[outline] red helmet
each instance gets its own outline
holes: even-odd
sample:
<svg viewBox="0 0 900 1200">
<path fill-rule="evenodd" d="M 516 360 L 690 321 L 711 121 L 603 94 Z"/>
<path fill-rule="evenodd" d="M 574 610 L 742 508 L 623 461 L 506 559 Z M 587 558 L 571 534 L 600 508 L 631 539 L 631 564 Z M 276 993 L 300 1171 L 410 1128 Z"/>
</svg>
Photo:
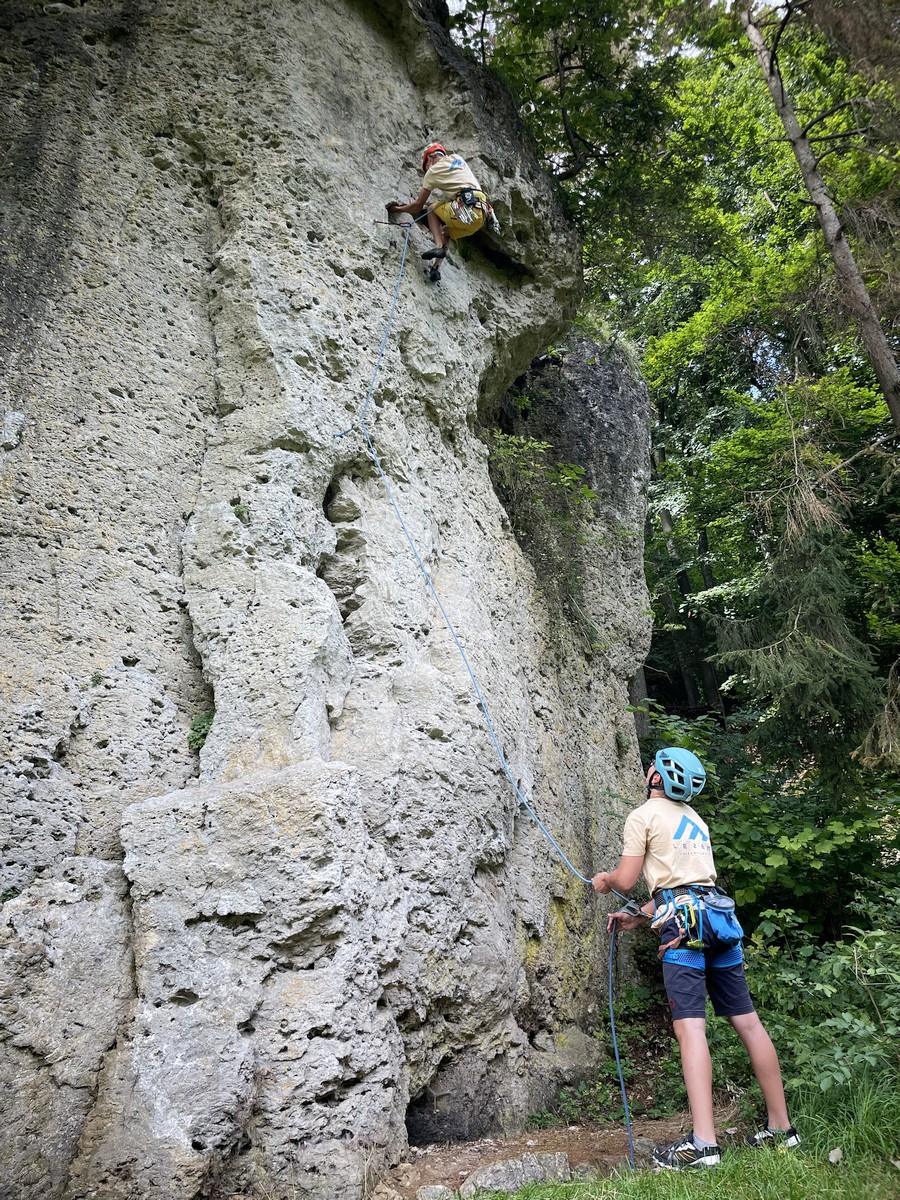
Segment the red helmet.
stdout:
<svg viewBox="0 0 900 1200">
<path fill-rule="evenodd" d="M 426 147 L 423 152 L 421 164 L 421 169 L 424 174 L 426 167 L 426 161 L 430 155 L 439 152 L 446 155 L 446 151 L 443 145 L 437 143 L 433 143 Z"/>
</svg>

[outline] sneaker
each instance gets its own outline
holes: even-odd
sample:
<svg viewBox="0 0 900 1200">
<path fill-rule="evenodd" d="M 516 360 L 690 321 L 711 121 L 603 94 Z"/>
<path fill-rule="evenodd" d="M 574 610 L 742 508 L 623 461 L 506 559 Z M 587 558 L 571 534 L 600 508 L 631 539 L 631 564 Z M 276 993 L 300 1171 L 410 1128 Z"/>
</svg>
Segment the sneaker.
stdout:
<svg viewBox="0 0 900 1200">
<path fill-rule="evenodd" d="M 421 257 L 426 260 L 443 259 L 447 256 L 447 252 L 446 248 L 434 248 L 422 253 Z"/>
<path fill-rule="evenodd" d="M 714 1167 L 720 1163 L 720 1149 L 716 1144 L 701 1149 L 696 1146 L 691 1135 L 687 1135 L 667 1146 L 656 1146 L 652 1156 L 653 1165 L 657 1169 L 679 1170 Z"/>
<path fill-rule="evenodd" d="M 431 282 L 435 283 L 439 283 L 441 279 L 441 273 L 439 267 L 431 267 L 428 273 L 428 276 Z"/>
<path fill-rule="evenodd" d="M 795 1128 L 791 1126 L 786 1130 L 772 1129 L 767 1125 L 745 1138 L 745 1144 L 752 1147 L 773 1146 L 778 1146 L 786 1148 L 792 1148 L 801 1145 L 801 1139 Z"/>
</svg>

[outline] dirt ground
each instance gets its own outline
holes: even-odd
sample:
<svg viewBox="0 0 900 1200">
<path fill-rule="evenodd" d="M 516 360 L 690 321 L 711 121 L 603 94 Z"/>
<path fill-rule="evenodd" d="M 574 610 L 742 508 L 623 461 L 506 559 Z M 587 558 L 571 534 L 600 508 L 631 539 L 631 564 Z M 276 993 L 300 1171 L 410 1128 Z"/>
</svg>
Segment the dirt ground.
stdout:
<svg viewBox="0 0 900 1200">
<path fill-rule="evenodd" d="M 383 1183 L 406 1200 L 415 1200 L 417 1189 L 429 1184 L 440 1184 L 455 1190 L 475 1169 L 499 1161 L 519 1158 L 526 1153 L 566 1153 L 574 1174 L 582 1167 L 594 1174 L 608 1174 L 628 1161 L 629 1146 L 625 1124 L 582 1122 L 507 1136 L 497 1135 L 468 1142 L 410 1147 L 404 1160 L 383 1177 Z M 659 1061 L 671 1048 L 672 1033 L 668 1010 L 662 1005 L 643 1013 L 639 1039 L 628 1044 L 634 1073 L 629 1082 L 629 1100 L 632 1108 L 636 1163 L 647 1165 L 654 1145 L 669 1143 L 692 1126 L 689 1111 L 662 1119 L 651 1119 L 637 1114 L 653 1106 L 657 1091 Z M 731 1145 L 737 1134 L 738 1109 L 729 1096 L 716 1095 L 716 1120 L 722 1145 Z"/>
<path fill-rule="evenodd" d="M 518 1158 L 527 1153 L 567 1153 L 573 1171 L 583 1165 L 603 1174 L 628 1161 L 628 1141 L 624 1125 L 581 1125 L 543 1130 L 535 1130 L 508 1137 L 484 1138 L 471 1142 L 410 1148 L 406 1159 L 384 1177 L 384 1182 L 406 1200 L 414 1200 L 418 1189 L 428 1184 L 441 1184 L 454 1190 L 477 1168 L 497 1161 Z M 646 1155 L 652 1144 L 670 1142 L 689 1126 L 690 1118 L 686 1114 L 663 1120 L 636 1119 L 632 1132 Z"/>
</svg>

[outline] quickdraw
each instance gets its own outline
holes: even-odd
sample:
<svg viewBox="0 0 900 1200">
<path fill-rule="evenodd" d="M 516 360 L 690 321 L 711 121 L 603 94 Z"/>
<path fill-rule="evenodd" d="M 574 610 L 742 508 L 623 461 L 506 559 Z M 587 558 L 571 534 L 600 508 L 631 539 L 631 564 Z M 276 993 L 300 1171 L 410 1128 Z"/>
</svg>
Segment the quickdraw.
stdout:
<svg viewBox="0 0 900 1200">
<path fill-rule="evenodd" d="M 473 188 L 462 188 L 451 201 L 451 207 L 454 218 L 462 224 L 472 224 L 477 219 L 476 215 L 478 211 L 483 211 L 485 219 L 485 224 L 495 232 L 499 232 L 500 227 L 499 222 L 486 194 Z"/>
</svg>

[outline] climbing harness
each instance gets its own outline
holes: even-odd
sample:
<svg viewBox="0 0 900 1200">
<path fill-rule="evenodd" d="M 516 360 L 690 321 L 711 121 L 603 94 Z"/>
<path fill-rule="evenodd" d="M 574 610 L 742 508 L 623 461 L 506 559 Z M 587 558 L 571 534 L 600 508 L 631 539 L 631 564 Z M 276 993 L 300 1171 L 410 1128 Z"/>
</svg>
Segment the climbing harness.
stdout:
<svg viewBox="0 0 900 1200">
<path fill-rule="evenodd" d="M 576 868 L 520 789 L 500 745 L 488 707 L 472 665 L 421 556 L 394 495 L 369 431 L 366 418 L 392 326 L 405 267 L 413 222 L 404 223 L 406 231 L 400 265 L 385 329 L 365 398 L 359 412 L 356 424 L 333 436 L 343 438 L 358 428 L 365 441 L 368 452 L 420 572 L 439 610 L 464 665 L 484 719 L 489 736 L 499 763 L 517 799 L 570 872 L 583 883 L 590 885 L 592 881 Z M 609 978 L 609 1003 L 611 1034 L 625 1114 L 629 1143 L 629 1164 L 634 1167 L 634 1146 L 630 1113 L 620 1059 L 615 1024 L 613 988 L 614 977 L 615 935 L 614 930 L 610 937 Z M 623 910 L 634 916 L 641 911 L 634 901 L 611 888 L 614 895 L 624 901 Z"/>
<path fill-rule="evenodd" d="M 714 955 L 713 965 L 725 966 L 729 964 L 717 961 L 719 956 L 737 949 L 739 954 L 744 933 L 736 914 L 734 900 L 715 887 L 693 886 L 661 890 L 653 895 L 657 908 L 650 927 L 660 932 L 670 921 L 674 921 L 675 936 L 660 945 L 657 957 L 666 962 L 683 962 L 687 965 L 705 965 L 703 955 L 707 950 Z"/>
<path fill-rule="evenodd" d="M 486 219 L 493 211 L 486 194 L 470 187 L 460 189 L 450 203 L 450 208 L 453 218 L 461 224 L 473 224 L 478 218 L 478 213 L 483 211 Z"/>
</svg>

